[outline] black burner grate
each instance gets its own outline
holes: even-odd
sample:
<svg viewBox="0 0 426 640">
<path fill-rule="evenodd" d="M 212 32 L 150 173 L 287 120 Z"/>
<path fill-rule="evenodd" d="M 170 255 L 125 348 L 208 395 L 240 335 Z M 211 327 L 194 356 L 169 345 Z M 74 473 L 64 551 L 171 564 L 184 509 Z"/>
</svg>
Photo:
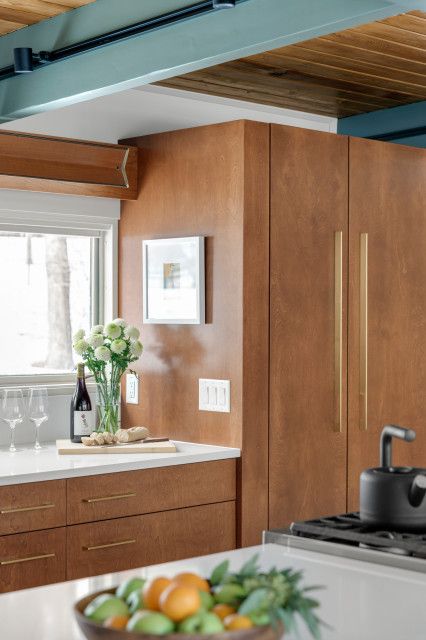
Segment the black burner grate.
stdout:
<svg viewBox="0 0 426 640">
<path fill-rule="evenodd" d="M 421 558 L 426 558 L 426 533 L 409 533 L 380 530 L 362 523 L 357 512 L 321 518 L 308 521 L 293 523 L 290 528 L 292 534 L 319 540 L 339 543 L 395 553 L 400 553 Z"/>
</svg>

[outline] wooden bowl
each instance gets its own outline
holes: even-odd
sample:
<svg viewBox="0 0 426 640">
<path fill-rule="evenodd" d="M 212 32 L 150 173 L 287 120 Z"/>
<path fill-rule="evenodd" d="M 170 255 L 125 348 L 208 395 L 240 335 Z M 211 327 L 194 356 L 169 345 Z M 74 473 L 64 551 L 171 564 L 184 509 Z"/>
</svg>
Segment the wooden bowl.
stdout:
<svg viewBox="0 0 426 640">
<path fill-rule="evenodd" d="M 123 630 L 116 630 L 103 627 L 101 624 L 94 622 L 84 616 L 83 613 L 87 605 L 96 597 L 104 593 L 115 593 L 116 589 L 110 589 L 97 592 L 85 597 L 77 602 L 74 607 L 74 613 L 81 631 L 88 640 L 159 640 L 162 636 L 139 633 L 135 633 Z M 271 626 L 259 626 L 252 629 L 228 632 L 224 632 L 210 635 L 174 633 L 172 634 L 167 634 L 167 640 L 279 640 L 283 635 L 283 627 L 278 627 L 275 629 Z"/>
</svg>

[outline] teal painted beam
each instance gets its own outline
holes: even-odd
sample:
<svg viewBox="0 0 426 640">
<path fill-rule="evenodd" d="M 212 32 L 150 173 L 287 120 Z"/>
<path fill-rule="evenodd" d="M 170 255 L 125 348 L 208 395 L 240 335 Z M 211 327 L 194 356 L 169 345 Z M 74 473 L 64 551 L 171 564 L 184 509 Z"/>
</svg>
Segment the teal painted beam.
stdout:
<svg viewBox="0 0 426 640">
<path fill-rule="evenodd" d="M 426 147 L 426 101 L 423 101 L 402 106 L 381 110 L 340 119 L 338 123 L 338 133 L 360 137 L 377 137 L 381 139 L 389 139 L 393 142 L 413 146 Z"/>
<path fill-rule="evenodd" d="M 0 123 L 18 118 L 167 78 L 231 60 L 387 17 L 407 10 L 406 0 L 397 3 L 391 0 L 247 0 L 234 9 L 220 11 L 128 40 L 46 67 L 28 75 L 11 78 L 0 83 Z M 0 66 L 11 64 L 13 47 L 30 46 L 36 51 L 54 49 L 158 14 L 158 0 L 99 0 L 92 4 L 2 37 L 0 41 Z M 162 0 L 161 8 L 163 12 L 192 4 L 194 0 Z M 426 0 L 412 0 L 410 8 L 426 6 Z"/>
</svg>

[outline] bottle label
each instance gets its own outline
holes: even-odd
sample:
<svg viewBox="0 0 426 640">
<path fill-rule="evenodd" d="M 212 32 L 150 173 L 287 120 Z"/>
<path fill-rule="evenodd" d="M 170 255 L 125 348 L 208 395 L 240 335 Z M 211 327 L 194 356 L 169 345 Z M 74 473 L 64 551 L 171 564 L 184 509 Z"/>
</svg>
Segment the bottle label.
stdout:
<svg viewBox="0 0 426 640">
<path fill-rule="evenodd" d="M 95 431 L 95 413 L 92 409 L 91 411 L 74 411 L 74 436 L 90 436 L 93 431 Z"/>
</svg>

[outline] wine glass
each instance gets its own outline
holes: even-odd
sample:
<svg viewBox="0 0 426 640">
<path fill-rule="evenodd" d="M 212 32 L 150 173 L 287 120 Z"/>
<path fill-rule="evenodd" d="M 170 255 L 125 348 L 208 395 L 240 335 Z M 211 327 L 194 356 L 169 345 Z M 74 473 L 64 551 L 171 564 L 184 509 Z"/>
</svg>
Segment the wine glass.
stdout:
<svg viewBox="0 0 426 640">
<path fill-rule="evenodd" d="M 48 420 L 48 393 L 46 387 L 30 387 L 28 406 L 28 416 L 31 422 L 33 422 L 35 427 L 35 443 L 34 447 L 37 451 L 42 448 L 39 439 L 39 430 L 41 425 Z"/>
<path fill-rule="evenodd" d="M 17 424 L 21 424 L 23 420 L 25 411 L 24 410 L 24 403 L 22 389 L 14 388 L 7 388 L 3 390 L 3 395 L 0 406 L 0 416 L 3 421 L 9 424 L 10 430 L 10 441 L 9 452 L 16 452 L 15 441 L 15 429 Z"/>
</svg>

